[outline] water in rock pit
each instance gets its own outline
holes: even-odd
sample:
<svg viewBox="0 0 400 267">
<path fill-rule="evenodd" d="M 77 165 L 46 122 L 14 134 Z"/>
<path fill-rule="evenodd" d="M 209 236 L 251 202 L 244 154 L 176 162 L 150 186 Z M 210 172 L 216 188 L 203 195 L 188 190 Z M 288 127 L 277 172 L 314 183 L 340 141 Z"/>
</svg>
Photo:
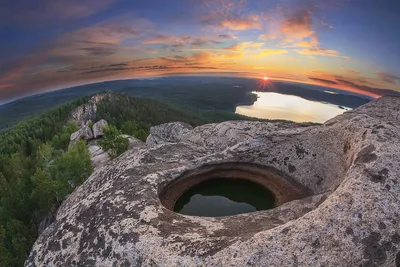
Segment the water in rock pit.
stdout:
<svg viewBox="0 0 400 267">
<path fill-rule="evenodd" d="M 186 191 L 177 201 L 174 208 L 174 211 L 185 215 L 213 217 L 227 216 L 251 212 L 270 209 L 274 207 L 274 196 L 269 190 L 258 184 L 247 180 L 239 179 L 214 178 L 201 183 Z"/>
</svg>

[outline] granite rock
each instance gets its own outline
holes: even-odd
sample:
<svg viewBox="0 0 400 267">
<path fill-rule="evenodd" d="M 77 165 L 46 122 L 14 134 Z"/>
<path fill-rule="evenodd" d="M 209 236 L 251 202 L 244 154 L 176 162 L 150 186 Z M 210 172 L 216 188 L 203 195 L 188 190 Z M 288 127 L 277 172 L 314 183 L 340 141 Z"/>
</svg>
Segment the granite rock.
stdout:
<svg viewBox="0 0 400 267">
<path fill-rule="evenodd" d="M 146 144 L 138 139 L 134 137 L 129 135 L 123 134 L 124 135 L 120 135 L 124 138 L 128 139 L 129 142 L 128 149 L 132 149 L 137 148 L 135 149 L 142 147 L 144 147 Z"/>
<path fill-rule="evenodd" d="M 104 151 L 99 145 L 95 144 L 91 145 L 90 144 L 88 148 L 89 150 L 90 156 L 93 168 L 95 169 L 100 167 L 106 164 L 110 159 L 108 152 Z"/>
<path fill-rule="evenodd" d="M 71 147 L 79 141 L 82 140 L 89 141 L 93 139 L 94 139 L 93 133 L 91 128 L 87 125 L 84 125 L 77 131 L 71 134 L 70 140 L 69 147 Z"/>
<path fill-rule="evenodd" d="M 61 204 L 55 221 L 37 238 L 25 266 L 396 266 L 400 259 L 400 97 L 383 97 L 352 111 L 347 112 L 319 126 L 308 126 L 292 123 L 235 121 L 201 126 L 192 130 L 188 127 L 164 125 L 153 128 L 147 147 L 143 146 L 129 150 L 96 171 Z M 308 190 L 308 195 L 303 198 L 284 203 L 270 210 L 219 218 L 187 216 L 182 215 L 165 208 L 160 202 L 159 195 L 164 188 L 183 174 L 204 166 L 236 163 L 263 166 L 277 170 Z"/>
<path fill-rule="evenodd" d="M 108 124 L 106 120 L 103 119 L 99 121 L 95 123 L 94 123 L 92 128 L 94 137 L 96 139 L 103 137 L 104 133 L 103 134 L 103 129 L 108 126 Z"/>
<path fill-rule="evenodd" d="M 167 123 L 156 126 L 150 128 L 150 134 L 145 142 L 149 146 L 155 146 L 161 144 L 178 142 L 183 135 L 189 132 L 194 128 L 190 125 L 182 122 L 175 122 L 171 123 Z"/>
<path fill-rule="evenodd" d="M 103 93 L 97 94 L 91 97 L 88 102 L 78 107 L 72 111 L 72 113 L 71 120 L 76 123 L 77 126 L 80 127 L 87 125 L 88 125 L 89 121 L 95 121 L 96 119 L 97 107 L 98 103 L 107 98 L 112 98 L 113 94 L 110 92 L 105 92 L 107 93 Z"/>
</svg>

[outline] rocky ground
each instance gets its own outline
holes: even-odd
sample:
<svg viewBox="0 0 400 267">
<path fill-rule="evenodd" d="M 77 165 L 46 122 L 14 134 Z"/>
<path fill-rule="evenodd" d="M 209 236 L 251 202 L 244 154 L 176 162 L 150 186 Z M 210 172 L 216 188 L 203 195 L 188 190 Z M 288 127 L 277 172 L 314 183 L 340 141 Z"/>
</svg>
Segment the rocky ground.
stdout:
<svg viewBox="0 0 400 267">
<path fill-rule="evenodd" d="M 182 123 L 165 124 L 152 128 L 146 144 L 137 144 L 121 156 L 96 169 L 84 184 L 75 190 L 59 208 L 55 221 L 38 237 L 25 266 L 395 266 L 400 264 L 400 98 L 384 97 L 352 111 L 347 112 L 319 126 L 308 126 L 303 124 L 287 123 L 237 121 L 206 125 L 194 128 Z M 308 193 L 306 197 L 285 203 L 271 210 L 218 218 L 186 216 L 172 212 L 161 204 L 159 195 L 167 185 L 184 174 L 205 166 L 236 163 L 268 167 L 284 174 L 288 182 L 301 185 Z"/>
</svg>

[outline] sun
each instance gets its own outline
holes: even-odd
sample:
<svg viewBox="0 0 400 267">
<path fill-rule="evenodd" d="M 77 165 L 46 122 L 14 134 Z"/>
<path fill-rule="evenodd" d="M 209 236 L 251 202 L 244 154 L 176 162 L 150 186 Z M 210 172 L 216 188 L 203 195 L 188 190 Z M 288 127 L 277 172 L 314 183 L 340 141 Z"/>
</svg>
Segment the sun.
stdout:
<svg viewBox="0 0 400 267">
<path fill-rule="evenodd" d="M 257 84 L 257 91 L 265 91 L 271 89 L 271 90 L 273 89 L 273 85 L 269 77 L 267 76 L 261 76 L 258 81 Z"/>
</svg>

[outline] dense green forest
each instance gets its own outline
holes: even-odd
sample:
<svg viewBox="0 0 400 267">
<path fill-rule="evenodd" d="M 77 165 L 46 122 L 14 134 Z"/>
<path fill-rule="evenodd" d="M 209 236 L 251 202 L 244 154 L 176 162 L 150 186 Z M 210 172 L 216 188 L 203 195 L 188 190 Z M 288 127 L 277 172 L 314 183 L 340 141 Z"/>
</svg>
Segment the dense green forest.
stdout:
<svg viewBox="0 0 400 267">
<path fill-rule="evenodd" d="M 50 212 L 54 212 L 66 196 L 72 192 L 76 186 L 82 183 L 92 172 L 90 157 L 86 144 L 82 141 L 68 150 L 70 135 L 78 129 L 74 123 L 68 123 L 73 109 L 88 101 L 89 96 L 76 101 L 69 103 L 28 118 L 0 133 L 0 266 L 21 266 L 28 255 L 31 247 L 37 236 L 37 230 L 40 223 Z M 134 98 L 124 95 L 113 94 L 114 97 L 104 99 L 98 106 L 96 120 L 104 119 L 109 122 L 111 131 L 108 135 L 115 135 L 116 131 L 131 135 L 142 140 L 146 139 L 151 126 L 172 121 L 183 121 L 195 126 L 205 123 L 245 118 L 228 112 L 211 112 L 195 114 L 149 99 Z M 121 140 L 121 146 L 126 147 L 125 143 Z M 115 144 L 105 144 L 114 148 Z M 120 153 L 117 146 L 116 155 Z"/>
<path fill-rule="evenodd" d="M 230 113 L 234 113 L 236 106 L 242 104 L 251 104 L 256 100 L 255 96 L 250 93 L 255 84 L 254 80 L 235 78 L 208 77 L 206 82 L 203 77 L 165 77 L 157 79 L 140 79 L 112 81 L 85 85 L 31 96 L 0 106 L 0 130 L 10 127 L 30 115 L 39 113 L 51 108 L 76 100 L 82 97 L 92 95 L 106 91 L 112 91 L 116 93 L 122 93 L 134 97 L 151 99 L 172 105 L 196 113 L 206 111 L 222 111 Z M 235 85 L 240 85 L 244 87 L 232 87 Z"/>
<path fill-rule="evenodd" d="M 30 117 L 4 132 L 0 133 L 0 262 L 0 266 L 21 266 L 26 258 L 30 248 L 37 236 L 37 228 L 39 223 L 57 203 L 61 202 L 63 198 L 73 190 L 74 185 L 81 183 L 91 171 L 90 158 L 85 144 L 81 143 L 69 151 L 67 149 L 71 133 L 77 130 L 76 125 L 67 123 L 72 110 L 89 99 L 84 98 L 48 111 L 38 116 Z"/>
</svg>

